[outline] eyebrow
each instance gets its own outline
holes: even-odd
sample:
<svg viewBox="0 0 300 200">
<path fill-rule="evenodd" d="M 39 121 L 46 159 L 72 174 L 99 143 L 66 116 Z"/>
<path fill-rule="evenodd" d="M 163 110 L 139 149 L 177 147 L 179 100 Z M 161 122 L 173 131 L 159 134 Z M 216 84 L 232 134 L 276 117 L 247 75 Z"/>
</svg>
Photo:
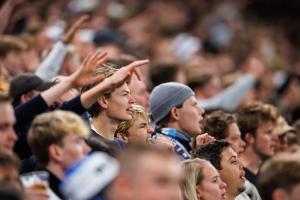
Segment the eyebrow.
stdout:
<svg viewBox="0 0 300 200">
<path fill-rule="evenodd" d="M 237 156 L 231 156 L 229 160 L 236 159 L 237 159 Z"/>
</svg>

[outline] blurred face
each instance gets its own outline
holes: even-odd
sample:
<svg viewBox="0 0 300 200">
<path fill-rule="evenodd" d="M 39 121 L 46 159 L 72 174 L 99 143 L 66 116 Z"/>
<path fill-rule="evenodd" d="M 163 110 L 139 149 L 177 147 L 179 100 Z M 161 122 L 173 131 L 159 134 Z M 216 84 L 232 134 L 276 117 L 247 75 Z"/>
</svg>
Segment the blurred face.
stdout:
<svg viewBox="0 0 300 200">
<path fill-rule="evenodd" d="M 278 137 L 274 131 L 274 124 L 271 122 L 265 122 L 257 129 L 256 134 L 255 143 L 254 141 L 253 147 L 256 153 L 263 159 L 265 159 L 274 155 L 274 153 Z"/>
<path fill-rule="evenodd" d="M 228 132 L 230 133 L 228 135 L 225 139 L 230 143 L 231 143 L 234 149 L 237 153 L 239 155 L 244 151 L 245 147 L 245 143 L 241 138 L 241 133 L 239 128 L 237 124 L 235 123 L 231 123 L 233 124 L 230 124 Z"/>
<path fill-rule="evenodd" d="M 139 81 L 135 76 L 133 76 L 129 86 L 130 89 L 133 97 L 136 103 L 137 104 L 142 106 L 147 110 L 149 110 L 149 103 L 148 105 L 149 95 L 150 95 L 146 85 L 143 81 Z"/>
<path fill-rule="evenodd" d="M 177 108 L 178 122 L 179 128 L 183 131 L 187 133 L 191 136 L 201 134 L 201 128 L 200 123 L 202 122 L 203 118 L 204 110 L 200 107 L 198 106 L 198 102 L 194 96 L 191 96 L 184 102 L 181 108 Z"/>
<path fill-rule="evenodd" d="M 204 178 L 202 182 L 198 187 L 197 185 L 197 196 L 199 200 L 221 200 L 226 199 L 226 185 L 220 178 L 218 171 L 208 162 L 207 161 L 203 168 Z"/>
<path fill-rule="evenodd" d="M 0 182 L 5 182 L 10 184 L 16 188 L 17 189 L 21 189 L 21 186 L 19 180 L 19 174 L 18 169 L 12 166 L 2 166 L 4 167 L 0 167 Z"/>
<path fill-rule="evenodd" d="M 73 134 L 69 134 L 63 138 L 62 144 L 60 149 L 61 149 L 62 156 L 61 158 L 62 166 L 65 170 L 67 169 L 76 162 L 88 155 L 88 154 L 91 150 L 89 146 L 86 143 L 83 137 Z"/>
<path fill-rule="evenodd" d="M 245 176 L 244 178 L 245 173 L 241 162 L 237 156 L 236 152 L 230 147 L 227 148 L 223 150 L 221 157 L 221 165 L 222 169 L 220 170 L 219 170 L 221 178 L 227 185 L 226 191 L 228 197 L 234 197 L 238 195 L 240 193 L 245 190 Z"/>
<path fill-rule="evenodd" d="M 107 113 L 110 118 L 120 122 L 123 121 L 129 120 L 132 118 L 133 112 L 131 108 L 133 103 L 134 103 L 134 100 L 126 83 L 120 87 L 116 89 L 111 93 L 111 97 L 107 100 Z"/>
<path fill-rule="evenodd" d="M 140 165 L 138 172 L 135 173 L 135 177 L 131 177 L 132 183 L 132 200 L 175 200 L 179 198 L 180 192 L 181 170 L 179 165 L 178 160 L 172 157 L 166 158 L 165 157 L 151 154 L 146 155 L 139 161 Z"/>
<path fill-rule="evenodd" d="M 145 143 L 149 140 L 153 131 L 153 130 L 152 126 L 151 128 L 147 119 L 140 115 L 137 118 L 132 125 L 128 130 L 128 143 L 139 143 L 137 144 Z"/>
<path fill-rule="evenodd" d="M 300 184 L 297 184 L 297 185 L 293 187 L 291 191 L 287 192 L 288 196 L 288 198 L 286 199 L 291 200 L 300 200 L 300 195 L 299 197 L 300 189 Z"/>
<path fill-rule="evenodd" d="M 7 149 L 8 151 L 12 151 L 16 140 L 17 140 L 17 136 L 14 130 L 13 126 L 15 123 L 15 118 L 13 109 L 9 102 L 5 103 L 0 103 L 0 113 L 1 111 L 0 120 L 0 147 L 3 148 Z"/>
</svg>

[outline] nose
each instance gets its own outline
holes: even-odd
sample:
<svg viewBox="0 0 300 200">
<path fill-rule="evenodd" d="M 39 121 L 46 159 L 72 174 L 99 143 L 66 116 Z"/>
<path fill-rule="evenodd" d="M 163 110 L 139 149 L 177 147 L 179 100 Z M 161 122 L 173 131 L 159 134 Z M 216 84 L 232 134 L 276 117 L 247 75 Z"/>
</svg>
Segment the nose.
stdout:
<svg viewBox="0 0 300 200">
<path fill-rule="evenodd" d="M 128 103 L 130 104 L 134 104 L 135 102 L 135 100 L 131 94 L 129 94 L 129 98 Z"/>
<path fill-rule="evenodd" d="M 202 107 L 198 106 L 198 110 L 200 115 L 202 115 L 206 112 L 205 111 Z"/>
<path fill-rule="evenodd" d="M 13 128 L 14 127 L 10 127 L 9 133 L 9 137 L 11 140 L 16 141 L 17 140 L 17 136 Z"/>
<path fill-rule="evenodd" d="M 246 144 L 240 137 L 239 139 L 239 147 L 240 145 L 241 149 L 244 149 L 246 145 Z"/>
<path fill-rule="evenodd" d="M 220 189 L 226 189 L 227 185 L 226 183 L 221 180 L 219 186 Z"/>
<path fill-rule="evenodd" d="M 149 125 L 148 124 L 147 133 L 151 135 L 154 131 L 154 129 Z"/>
</svg>

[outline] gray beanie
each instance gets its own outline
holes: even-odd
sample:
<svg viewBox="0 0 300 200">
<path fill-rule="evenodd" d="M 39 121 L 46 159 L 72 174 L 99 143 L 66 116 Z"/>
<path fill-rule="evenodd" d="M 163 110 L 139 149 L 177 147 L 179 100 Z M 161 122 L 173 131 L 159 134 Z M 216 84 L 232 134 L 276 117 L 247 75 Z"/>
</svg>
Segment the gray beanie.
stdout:
<svg viewBox="0 0 300 200">
<path fill-rule="evenodd" d="M 152 122 L 156 124 L 157 123 L 169 114 L 170 110 L 174 107 L 181 105 L 185 100 L 194 95 L 194 93 L 191 88 L 183 84 L 174 82 L 167 82 L 169 83 L 164 83 L 157 86 L 152 90 L 149 100 L 150 107 L 151 117 Z"/>
</svg>

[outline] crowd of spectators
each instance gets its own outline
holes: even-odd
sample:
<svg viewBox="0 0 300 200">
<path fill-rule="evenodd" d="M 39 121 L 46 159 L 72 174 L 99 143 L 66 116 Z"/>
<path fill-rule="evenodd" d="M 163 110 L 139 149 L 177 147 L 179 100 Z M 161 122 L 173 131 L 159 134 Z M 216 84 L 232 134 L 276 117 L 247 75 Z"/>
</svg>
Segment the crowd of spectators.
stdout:
<svg viewBox="0 0 300 200">
<path fill-rule="evenodd" d="M 300 42 L 297 10 L 300 6 L 297 1 L 219 0 L 53 0 L 1 0 L 0 5 L 0 199 L 18 199 L 31 200 L 35 199 L 153 200 L 297 200 L 300 189 Z"/>
</svg>

